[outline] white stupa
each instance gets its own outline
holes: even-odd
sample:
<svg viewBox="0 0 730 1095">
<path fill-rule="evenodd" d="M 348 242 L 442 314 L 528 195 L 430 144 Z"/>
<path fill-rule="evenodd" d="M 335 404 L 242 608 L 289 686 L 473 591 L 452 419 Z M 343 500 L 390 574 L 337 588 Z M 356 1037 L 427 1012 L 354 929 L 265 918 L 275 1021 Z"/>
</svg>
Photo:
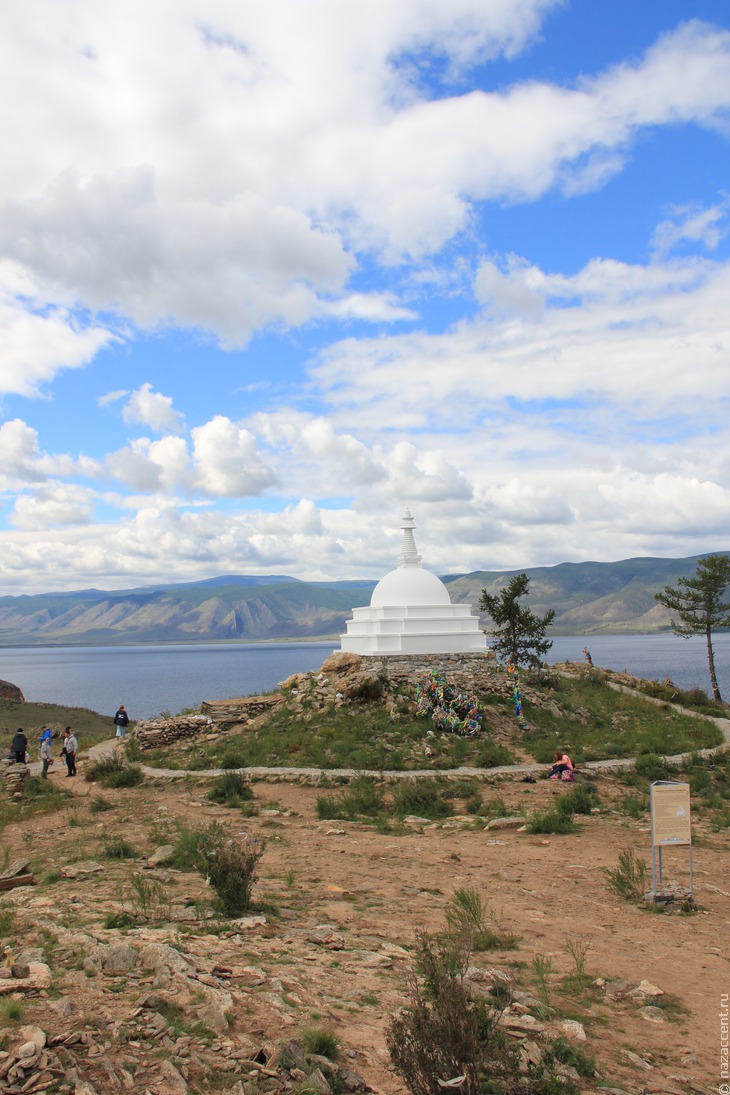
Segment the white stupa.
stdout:
<svg viewBox="0 0 730 1095">
<path fill-rule="evenodd" d="M 402 524 L 403 542 L 397 568 L 386 574 L 373 591 L 369 607 L 354 608 L 352 619 L 347 621 L 347 633 L 341 636 L 341 650 L 361 655 L 387 655 L 473 653 L 486 650 L 486 635 L 480 630 L 478 617 L 472 614 L 470 604 L 452 604 L 445 585 L 436 575 L 422 568 L 414 537 L 414 520 L 407 509 Z"/>
</svg>

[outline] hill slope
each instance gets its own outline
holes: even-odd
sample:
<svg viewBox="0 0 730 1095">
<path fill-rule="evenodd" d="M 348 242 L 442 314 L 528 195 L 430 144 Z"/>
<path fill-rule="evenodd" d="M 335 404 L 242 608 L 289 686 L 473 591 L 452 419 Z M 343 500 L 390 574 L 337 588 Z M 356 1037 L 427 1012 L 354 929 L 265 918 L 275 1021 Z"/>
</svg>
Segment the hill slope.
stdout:
<svg viewBox="0 0 730 1095">
<path fill-rule="evenodd" d="M 0 598 L 0 645 L 70 643 L 179 642 L 223 640 L 254 641 L 334 637 L 342 632 L 353 607 L 368 605 L 375 581 L 305 582 L 281 574 L 258 577 L 228 575 L 196 583 L 170 584 L 111 592 L 92 590 Z M 683 575 L 693 574 L 698 557 L 681 559 L 637 558 L 614 563 L 568 563 L 526 570 L 531 580 L 530 604 L 538 613 L 555 608 L 554 634 L 579 634 L 645 632 L 667 629 L 670 616 L 654 601 L 654 593 Z M 516 570 L 444 576 L 453 602 L 478 604 L 482 588 L 497 591 Z"/>
</svg>

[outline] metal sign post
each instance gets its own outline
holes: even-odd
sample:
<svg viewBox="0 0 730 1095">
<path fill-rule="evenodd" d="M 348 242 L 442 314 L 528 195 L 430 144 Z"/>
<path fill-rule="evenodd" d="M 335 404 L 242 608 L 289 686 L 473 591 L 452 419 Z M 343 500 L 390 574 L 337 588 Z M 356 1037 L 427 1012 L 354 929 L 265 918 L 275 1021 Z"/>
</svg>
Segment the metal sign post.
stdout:
<svg viewBox="0 0 730 1095">
<path fill-rule="evenodd" d="M 662 848 L 668 846 L 689 846 L 690 897 L 693 892 L 692 855 L 690 800 L 690 789 L 689 784 L 670 781 L 656 781 L 650 785 L 651 819 L 652 859 L 652 892 L 655 899 L 657 894 L 657 883 L 662 883 Z M 658 878 L 657 875 L 657 849 L 658 851 Z"/>
</svg>

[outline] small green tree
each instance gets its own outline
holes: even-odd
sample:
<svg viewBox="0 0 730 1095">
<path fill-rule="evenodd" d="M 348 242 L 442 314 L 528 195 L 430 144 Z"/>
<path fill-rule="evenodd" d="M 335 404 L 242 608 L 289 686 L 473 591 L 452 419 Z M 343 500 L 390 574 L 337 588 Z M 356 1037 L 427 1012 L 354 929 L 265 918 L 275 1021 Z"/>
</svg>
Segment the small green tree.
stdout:
<svg viewBox="0 0 730 1095">
<path fill-rule="evenodd" d="M 723 599 L 730 580 L 730 557 L 719 554 L 711 554 L 698 561 L 694 576 L 689 578 L 679 577 L 677 587 L 666 586 L 663 591 L 655 594 L 656 600 L 677 615 L 670 622 L 675 634 L 685 637 L 698 634 L 705 634 L 710 679 L 714 698 L 717 703 L 722 702 L 716 676 L 711 632 L 717 628 L 730 627 L 730 602 Z"/>
<path fill-rule="evenodd" d="M 483 588 L 479 607 L 489 615 L 495 626 L 486 632 L 494 637 L 493 649 L 502 661 L 511 661 L 516 665 L 537 666 L 553 644 L 544 637 L 556 614 L 552 608 L 542 617 L 538 617 L 528 607 L 520 605 L 519 601 L 528 594 L 530 580 L 524 572 L 515 575 L 509 580 L 508 585 L 497 594 L 490 594 Z"/>
</svg>

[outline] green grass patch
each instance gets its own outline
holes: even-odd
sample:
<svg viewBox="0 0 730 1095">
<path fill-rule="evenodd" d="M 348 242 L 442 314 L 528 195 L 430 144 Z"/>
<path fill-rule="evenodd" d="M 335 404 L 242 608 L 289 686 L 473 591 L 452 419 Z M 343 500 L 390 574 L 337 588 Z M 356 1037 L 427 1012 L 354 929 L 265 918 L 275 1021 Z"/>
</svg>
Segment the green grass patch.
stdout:
<svg viewBox="0 0 730 1095">
<path fill-rule="evenodd" d="M 386 812 L 384 789 L 371 777 L 359 777 L 353 781 L 349 788 L 343 794 L 337 795 L 318 796 L 316 804 L 317 816 L 324 820 L 357 820 L 361 818 L 372 820 Z"/>
<path fill-rule="evenodd" d="M 128 788 L 137 786 L 143 782 L 144 777 L 141 767 L 135 764 L 129 764 L 120 754 L 116 753 L 110 757 L 101 760 L 89 766 L 85 773 L 85 779 L 89 782 L 98 782 L 103 786 L 111 789 L 116 788 Z"/>
<path fill-rule="evenodd" d="M 332 1061 L 336 1061 L 340 1054 L 340 1043 L 335 1033 L 331 1029 L 323 1027 L 308 1027 L 301 1031 L 301 1042 L 306 1054 L 314 1054 L 325 1057 Z"/>
<path fill-rule="evenodd" d="M 560 812 L 556 809 L 548 809 L 534 813 L 526 822 L 526 831 L 533 835 L 561 835 L 573 833 L 577 830 L 571 813 Z"/>
<path fill-rule="evenodd" d="M 130 843 L 122 838 L 116 838 L 104 844 L 103 853 L 104 857 L 108 859 L 124 860 L 137 858 L 139 854 L 138 850 Z"/>
<path fill-rule="evenodd" d="M 532 706 L 526 713 L 532 728 L 524 742 L 539 763 L 551 763 L 556 748 L 566 748 L 575 762 L 648 754 L 673 754 L 717 746 L 722 740 L 722 734 L 712 721 L 699 715 L 683 714 L 670 707 L 645 702 L 639 697 L 616 691 L 605 684 L 599 687 L 583 678 L 575 679 L 564 678 L 559 694 L 551 696 L 554 703 L 540 707 Z"/>
<path fill-rule="evenodd" d="M 255 796 L 244 776 L 236 772 L 228 771 L 223 775 L 217 778 L 208 794 L 208 799 L 220 805 L 235 809 L 251 802 Z"/>
</svg>

